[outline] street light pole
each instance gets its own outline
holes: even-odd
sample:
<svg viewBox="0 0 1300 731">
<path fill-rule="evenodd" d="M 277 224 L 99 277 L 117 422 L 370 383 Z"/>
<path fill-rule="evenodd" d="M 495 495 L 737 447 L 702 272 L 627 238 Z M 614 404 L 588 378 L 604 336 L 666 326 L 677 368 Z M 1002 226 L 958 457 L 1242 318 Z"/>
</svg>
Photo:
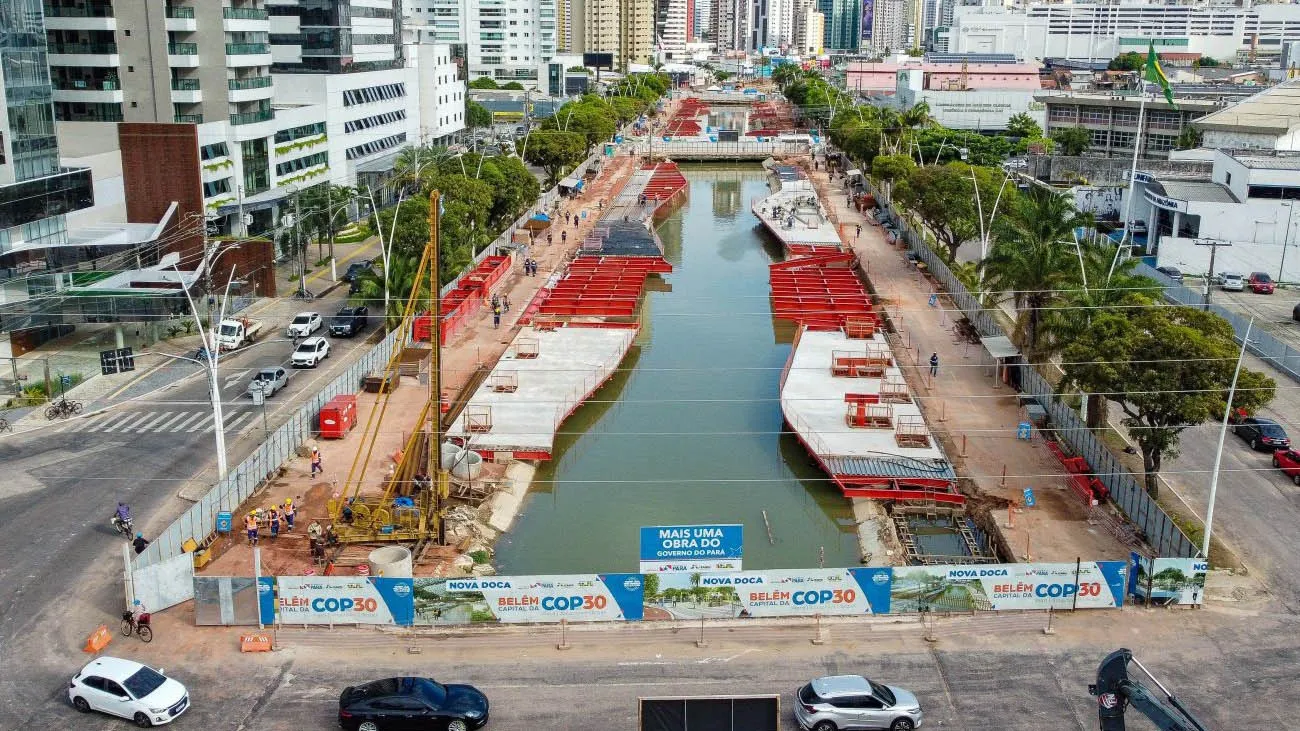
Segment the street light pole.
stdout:
<svg viewBox="0 0 1300 731">
<path fill-rule="evenodd" d="M 215 331 L 209 330 L 205 332 L 195 304 L 183 274 L 173 265 L 181 285 L 183 293 L 194 316 L 201 338 L 205 345 L 203 349 L 208 374 L 210 397 L 213 414 L 213 423 L 218 473 L 218 480 L 225 479 L 228 473 L 224 427 L 224 420 L 218 376 L 220 346 L 215 335 Z M 227 301 L 230 287 L 234 280 L 235 267 L 232 266 L 231 275 L 227 282 L 222 301 L 222 316 Z"/>
<path fill-rule="evenodd" d="M 1277 280 L 1279 286 L 1283 280 L 1284 274 L 1284 268 L 1287 250 L 1292 223 L 1292 215 L 1294 211 L 1295 201 L 1291 201 L 1288 206 L 1287 226 L 1284 235 L 1281 258 Z"/>
<path fill-rule="evenodd" d="M 1209 555 L 1214 511 L 1221 461 L 1228 424 L 1240 372 L 1249 341 L 1249 337 L 1253 326 L 1253 315 L 1248 324 L 1234 372 L 1226 404 L 1215 457 L 1206 516 L 1202 550 L 1203 555 L 1208 561 Z"/>
</svg>

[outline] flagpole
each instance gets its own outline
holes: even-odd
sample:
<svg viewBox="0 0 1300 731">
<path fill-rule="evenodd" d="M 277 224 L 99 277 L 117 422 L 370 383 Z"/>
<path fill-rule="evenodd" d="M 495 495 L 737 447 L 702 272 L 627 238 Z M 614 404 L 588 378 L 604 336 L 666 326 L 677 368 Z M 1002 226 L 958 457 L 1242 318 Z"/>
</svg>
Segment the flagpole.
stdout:
<svg viewBox="0 0 1300 731">
<path fill-rule="evenodd" d="M 1138 126 L 1138 130 L 1135 138 L 1133 155 L 1130 173 L 1130 186 L 1128 198 L 1126 202 L 1123 224 L 1125 233 L 1121 240 L 1121 250 L 1126 240 L 1131 248 L 1133 244 L 1132 235 L 1132 222 L 1130 218 L 1136 193 L 1136 169 L 1141 148 L 1145 122 L 1146 83 L 1144 79 L 1140 79 L 1140 85 L 1139 89 L 1140 99 Z"/>
</svg>

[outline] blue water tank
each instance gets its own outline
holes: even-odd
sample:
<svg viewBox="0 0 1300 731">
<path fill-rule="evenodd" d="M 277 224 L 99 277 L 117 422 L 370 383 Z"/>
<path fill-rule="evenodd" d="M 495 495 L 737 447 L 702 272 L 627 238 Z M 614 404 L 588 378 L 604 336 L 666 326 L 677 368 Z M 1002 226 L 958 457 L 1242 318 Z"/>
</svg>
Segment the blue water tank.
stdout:
<svg viewBox="0 0 1300 731">
<path fill-rule="evenodd" d="M 222 511 L 217 514 L 216 523 L 216 531 L 220 533 L 227 533 L 231 532 L 233 525 L 233 520 L 232 513 L 228 511 Z"/>
</svg>

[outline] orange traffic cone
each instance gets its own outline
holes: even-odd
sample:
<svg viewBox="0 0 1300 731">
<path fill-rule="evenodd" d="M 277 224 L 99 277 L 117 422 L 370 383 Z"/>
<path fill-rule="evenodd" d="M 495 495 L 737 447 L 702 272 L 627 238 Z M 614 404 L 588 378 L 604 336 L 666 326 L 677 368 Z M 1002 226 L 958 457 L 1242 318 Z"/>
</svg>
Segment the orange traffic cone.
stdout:
<svg viewBox="0 0 1300 731">
<path fill-rule="evenodd" d="M 92 653 L 98 653 L 111 642 L 112 636 L 109 632 L 106 625 L 102 624 L 91 633 L 83 650 L 85 652 Z"/>
</svg>

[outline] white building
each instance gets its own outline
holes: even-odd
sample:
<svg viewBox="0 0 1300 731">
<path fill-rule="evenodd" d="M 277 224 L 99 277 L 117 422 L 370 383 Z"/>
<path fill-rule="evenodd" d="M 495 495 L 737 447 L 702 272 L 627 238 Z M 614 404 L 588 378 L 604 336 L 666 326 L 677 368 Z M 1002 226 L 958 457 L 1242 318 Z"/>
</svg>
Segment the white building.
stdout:
<svg viewBox="0 0 1300 731">
<path fill-rule="evenodd" d="M 1202 133 L 1202 146 L 1206 148 L 1245 149 L 1300 151 L 1300 78 L 1279 84 L 1226 109 L 1207 115 L 1193 122 L 1193 127 Z"/>
<path fill-rule="evenodd" d="M 875 0 L 872 21 L 872 33 L 870 41 L 871 48 L 878 52 L 890 51 L 896 52 L 909 47 L 906 11 L 907 4 L 902 0 Z"/>
<path fill-rule="evenodd" d="M 1011 9 L 998 5 L 956 6 L 945 51 L 964 53 L 1015 53 L 1027 58 L 1055 58 L 1105 60 L 1128 51 L 1145 52 L 1153 39 L 1159 51 L 1200 54 L 1207 57 L 1234 62 L 1250 57 L 1276 58 L 1285 42 L 1300 40 L 1300 4 L 1260 4 L 1249 7 L 1211 4 L 1187 5 L 1142 3 L 1117 4 L 1076 4 L 1058 3 L 1033 5 L 1025 9 Z"/>
<path fill-rule="evenodd" d="M 693 23 L 693 18 L 688 23 L 688 15 L 692 5 L 691 0 L 656 0 L 656 15 L 655 26 L 657 57 L 662 62 L 687 60 L 688 26 Z"/>
<path fill-rule="evenodd" d="M 408 62 L 414 64 L 417 69 L 419 110 L 419 126 L 418 139 L 421 144 L 448 144 L 456 134 L 465 128 L 466 86 L 462 71 L 453 56 L 451 46 L 446 44 L 421 44 L 407 47 Z"/>
<path fill-rule="evenodd" d="M 1043 128 L 1046 124 L 1046 106 L 1035 99 L 1038 88 L 974 88 L 960 89 L 928 88 L 926 83 L 927 71 L 921 68 L 905 68 L 897 71 L 897 84 L 892 101 L 901 109 L 907 109 L 921 102 L 926 102 L 935 121 L 946 128 L 985 131 L 1005 130 L 1010 116 L 1026 112 Z"/>
<path fill-rule="evenodd" d="M 529 87 L 538 83 L 537 68 L 557 52 L 560 35 L 557 0 L 404 0 L 403 13 L 410 26 L 406 36 L 408 41 L 415 43 L 466 44 L 469 79 L 488 77 L 501 82 L 518 81 Z"/>
</svg>

